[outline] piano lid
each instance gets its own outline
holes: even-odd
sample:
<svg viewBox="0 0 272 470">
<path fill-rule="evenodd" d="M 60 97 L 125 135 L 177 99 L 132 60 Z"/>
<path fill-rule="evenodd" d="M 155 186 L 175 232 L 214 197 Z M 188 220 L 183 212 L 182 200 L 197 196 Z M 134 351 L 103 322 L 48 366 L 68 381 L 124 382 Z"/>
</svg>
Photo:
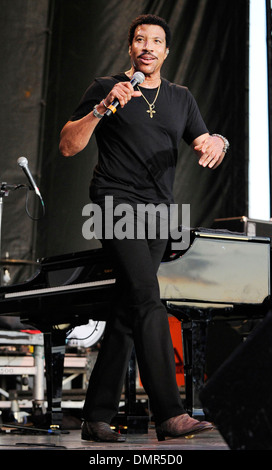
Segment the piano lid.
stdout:
<svg viewBox="0 0 272 470">
<path fill-rule="evenodd" d="M 172 260 L 161 263 L 158 274 L 162 300 L 187 300 L 191 302 L 205 302 L 231 304 L 261 304 L 271 294 L 270 277 L 270 239 L 244 236 L 218 232 L 201 231 L 195 233 L 195 237 L 189 249 Z"/>
</svg>

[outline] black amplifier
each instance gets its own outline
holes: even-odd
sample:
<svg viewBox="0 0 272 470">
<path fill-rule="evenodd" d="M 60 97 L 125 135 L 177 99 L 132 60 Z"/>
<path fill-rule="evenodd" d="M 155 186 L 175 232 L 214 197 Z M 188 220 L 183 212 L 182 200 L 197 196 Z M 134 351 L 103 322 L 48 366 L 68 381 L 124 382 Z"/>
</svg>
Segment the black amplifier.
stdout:
<svg viewBox="0 0 272 470">
<path fill-rule="evenodd" d="M 242 233 L 246 235 L 251 236 L 267 237 L 272 238 L 272 221 L 268 221 L 249 218 L 245 216 L 236 217 L 215 219 L 214 218 L 213 227 L 211 228 L 227 230 L 229 231 Z"/>
</svg>

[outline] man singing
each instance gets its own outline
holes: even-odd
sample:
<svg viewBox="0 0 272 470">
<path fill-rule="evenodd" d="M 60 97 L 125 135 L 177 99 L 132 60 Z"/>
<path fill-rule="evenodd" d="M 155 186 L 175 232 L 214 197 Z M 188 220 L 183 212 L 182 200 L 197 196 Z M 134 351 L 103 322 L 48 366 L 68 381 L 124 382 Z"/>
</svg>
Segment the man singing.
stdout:
<svg viewBox="0 0 272 470">
<path fill-rule="evenodd" d="M 167 208 L 174 202 L 172 192 L 179 144 L 182 138 L 194 150 L 201 166 L 215 169 L 223 161 L 229 142 L 220 135 L 210 135 L 192 95 L 187 88 L 170 82 L 161 77 L 161 68 L 169 52 L 170 42 L 170 29 L 162 18 L 152 15 L 140 15 L 130 26 L 128 39 L 131 67 L 128 71 L 112 76 L 95 79 L 84 94 L 79 105 L 61 132 L 60 151 L 66 157 L 75 155 L 85 148 L 94 132 L 99 150 L 99 156 L 90 187 L 90 198 L 105 211 L 105 197 L 112 196 L 114 209 L 125 202 L 134 211 L 139 204 L 164 204 Z M 166 310 L 160 300 L 157 272 L 168 241 L 160 236 L 159 223 L 155 220 L 157 231 L 155 237 L 149 238 L 147 229 L 145 237 L 122 238 L 115 235 L 111 238 L 102 237 L 102 245 L 112 253 L 118 273 L 116 301 L 106 327 L 101 349 L 90 379 L 83 411 L 82 439 L 88 440 L 122 442 L 125 437 L 111 430 L 110 423 L 117 412 L 125 376 L 133 347 L 135 348 L 141 379 L 145 390 L 148 395 L 156 426 L 157 438 L 162 441 L 166 436 L 175 437 L 211 429 L 211 423 L 194 419 L 187 414 L 182 404 L 176 381 L 174 353 Z M 144 81 L 134 88 L 130 81 L 135 72 L 144 73 Z M 104 114 L 115 99 L 120 103 L 117 111 L 108 116 Z M 134 214 L 134 223 L 139 222 Z M 107 212 L 105 218 L 107 225 Z"/>
</svg>

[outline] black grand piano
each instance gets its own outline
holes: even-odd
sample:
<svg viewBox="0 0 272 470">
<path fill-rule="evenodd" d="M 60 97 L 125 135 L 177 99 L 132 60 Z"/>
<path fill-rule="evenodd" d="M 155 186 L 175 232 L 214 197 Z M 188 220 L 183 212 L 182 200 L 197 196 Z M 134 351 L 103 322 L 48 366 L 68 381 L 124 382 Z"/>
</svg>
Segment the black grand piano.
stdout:
<svg viewBox="0 0 272 470">
<path fill-rule="evenodd" d="M 191 239 L 189 249 L 173 251 L 170 239 L 158 273 L 162 301 L 170 314 L 180 319 L 184 353 L 185 389 L 185 405 L 189 413 L 194 416 L 201 414 L 201 406 L 198 397 L 204 381 L 207 327 L 210 321 L 234 318 L 263 318 L 270 309 L 271 293 L 270 239 L 265 237 L 252 237 L 220 230 L 196 229 L 190 231 Z M 25 282 L 0 288 L 0 315 L 10 315 L 20 317 L 21 322 L 32 325 L 44 333 L 44 339 L 47 391 L 47 421 L 50 425 L 54 424 L 61 425 L 62 416 L 61 407 L 63 366 L 67 331 L 76 326 L 88 323 L 89 319 L 106 321 L 111 312 L 111 303 L 115 290 L 116 279 L 111 256 L 101 248 L 82 252 L 45 258 L 39 261 L 37 272 Z M 133 399 L 133 391 L 129 390 L 127 401 Z M 131 402 L 128 407 L 128 412 L 134 413 Z"/>
</svg>

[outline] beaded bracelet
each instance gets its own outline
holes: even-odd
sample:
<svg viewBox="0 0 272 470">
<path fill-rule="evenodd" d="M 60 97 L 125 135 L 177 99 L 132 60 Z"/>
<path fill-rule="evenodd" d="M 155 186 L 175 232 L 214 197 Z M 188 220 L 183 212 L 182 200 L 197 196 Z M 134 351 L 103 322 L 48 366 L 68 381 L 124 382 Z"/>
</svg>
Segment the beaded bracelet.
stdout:
<svg viewBox="0 0 272 470">
<path fill-rule="evenodd" d="M 219 134 L 212 134 L 212 136 L 214 136 L 218 137 L 222 139 L 224 143 L 223 151 L 225 154 L 230 146 L 229 141 L 223 136 Z"/>
</svg>

